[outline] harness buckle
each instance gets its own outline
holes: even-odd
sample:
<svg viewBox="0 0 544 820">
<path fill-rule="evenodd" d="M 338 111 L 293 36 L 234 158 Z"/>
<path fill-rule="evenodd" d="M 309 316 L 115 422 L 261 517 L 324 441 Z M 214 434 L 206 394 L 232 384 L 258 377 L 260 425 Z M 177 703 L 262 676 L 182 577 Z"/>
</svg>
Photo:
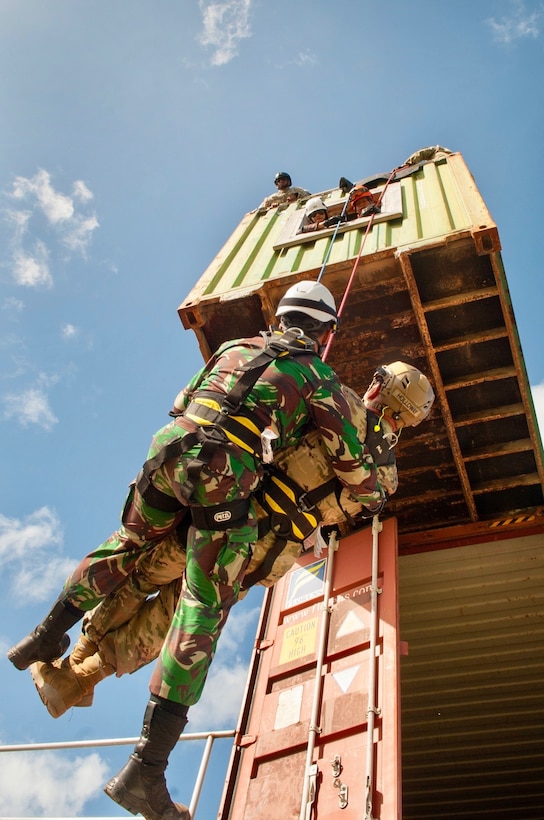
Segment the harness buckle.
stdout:
<svg viewBox="0 0 544 820">
<path fill-rule="evenodd" d="M 226 397 L 221 406 L 220 410 L 220 414 L 224 416 L 228 416 L 238 411 L 240 407 L 240 403 L 236 405 L 229 402 Z"/>
<path fill-rule="evenodd" d="M 316 508 L 316 503 L 310 505 L 307 501 L 308 496 L 308 492 L 304 492 L 298 497 L 297 501 L 297 505 L 301 511 L 305 513 L 310 512 Z"/>
</svg>

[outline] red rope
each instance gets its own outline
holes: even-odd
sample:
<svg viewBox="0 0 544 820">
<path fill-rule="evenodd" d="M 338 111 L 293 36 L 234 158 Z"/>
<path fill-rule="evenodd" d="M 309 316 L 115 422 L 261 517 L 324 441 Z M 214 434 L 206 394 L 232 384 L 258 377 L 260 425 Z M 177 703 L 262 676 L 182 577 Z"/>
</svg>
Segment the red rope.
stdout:
<svg viewBox="0 0 544 820">
<path fill-rule="evenodd" d="M 362 240 L 360 249 L 356 258 L 337 313 L 338 319 L 340 319 L 344 309 L 364 248 L 367 237 L 373 225 L 375 214 L 373 212 L 368 223 Z M 385 184 L 377 202 L 378 207 L 380 206 L 387 188 L 393 178 L 401 168 L 396 168 L 391 173 Z M 325 361 L 329 352 L 334 336 L 332 333 L 325 347 L 325 350 L 322 356 L 322 360 Z"/>
</svg>

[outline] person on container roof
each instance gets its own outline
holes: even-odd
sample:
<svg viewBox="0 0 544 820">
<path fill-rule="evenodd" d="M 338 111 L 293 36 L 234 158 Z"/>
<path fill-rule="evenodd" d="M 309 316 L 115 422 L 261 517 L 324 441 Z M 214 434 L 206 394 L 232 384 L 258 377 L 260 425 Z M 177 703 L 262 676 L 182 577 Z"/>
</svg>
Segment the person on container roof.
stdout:
<svg viewBox="0 0 544 820">
<path fill-rule="evenodd" d="M 310 198 L 306 205 L 304 214 L 305 218 L 301 227 L 297 233 L 305 233 L 312 232 L 323 229 L 328 218 L 328 211 L 322 199 L 318 196 Z"/>
<path fill-rule="evenodd" d="M 345 218 L 340 215 L 329 217 L 327 208 L 321 197 L 317 196 L 309 199 L 306 205 L 302 224 L 297 233 L 310 233 L 334 226 L 339 222 L 345 221 Z"/>
<path fill-rule="evenodd" d="M 272 208 L 276 208 L 281 206 L 285 207 L 292 202 L 310 196 L 310 192 L 305 189 L 298 187 L 292 185 L 291 175 L 284 171 L 280 171 L 274 176 L 274 181 L 277 191 L 264 199 L 256 210 L 264 212 Z"/>
<path fill-rule="evenodd" d="M 189 518 L 186 542 L 187 566 L 175 614 L 150 681 L 150 698 L 144 715 L 141 736 L 127 764 L 105 787 L 106 794 L 130 812 L 142 814 L 148 820 L 190 820 L 189 808 L 171 801 L 164 774 L 171 752 L 187 722 L 188 708 L 199 701 L 218 640 L 232 607 L 236 603 L 258 529 L 254 495 L 264 475 L 264 466 L 277 449 L 298 443 L 310 424 L 321 433 L 332 468 L 343 486 L 373 514 L 380 511 L 386 498 L 368 447 L 360 441 L 349 402 L 333 369 L 320 358 L 338 324 L 334 297 L 322 283 L 301 280 L 286 291 L 276 310 L 280 325 L 252 338 L 226 341 L 177 396 L 171 414 L 174 418 L 154 435 L 146 460 L 125 501 L 120 528 L 78 564 L 44 620 L 6 653 L 16 669 L 25 670 L 33 663 L 53 661 L 63 655 L 69 645 L 67 631 L 110 594 L 116 592 L 149 550 Z"/>
<path fill-rule="evenodd" d="M 367 186 L 361 183 L 356 183 L 349 193 L 349 202 L 346 210 L 346 214 L 348 221 L 379 213 L 381 209 L 378 203 L 378 199 Z"/>
<path fill-rule="evenodd" d="M 157 542 L 119 588 L 84 617 L 81 633 L 71 654 L 62 661 L 33 663 L 30 670 L 39 695 L 51 715 L 57 718 L 74 706 L 91 706 L 95 686 L 110 675 L 132 673 L 158 657 L 173 617 L 181 589 L 186 560 L 187 521 L 182 521 L 176 531 Z M 242 583 L 243 595 L 254 584 L 272 586 L 290 570 L 304 548 L 309 549 L 321 540 L 316 525 L 336 528 L 343 535 L 364 524 L 368 514 L 364 505 L 352 497 L 336 478 L 320 433 L 313 428 L 295 445 L 275 452 L 274 463 L 255 497 L 261 538 L 253 545 L 251 558 Z M 379 481 L 389 498 L 398 488 L 395 448 L 404 426 L 417 426 L 430 412 L 435 396 L 428 379 L 414 366 L 401 362 L 394 362 L 377 369 L 363 399 L 344 385 L 343 390 L 350 405 L 360 440 L 366 442 L 377 468 Z M 295 503 L 280 490 L 285 484 L 296 497 Z"/>
</svg>

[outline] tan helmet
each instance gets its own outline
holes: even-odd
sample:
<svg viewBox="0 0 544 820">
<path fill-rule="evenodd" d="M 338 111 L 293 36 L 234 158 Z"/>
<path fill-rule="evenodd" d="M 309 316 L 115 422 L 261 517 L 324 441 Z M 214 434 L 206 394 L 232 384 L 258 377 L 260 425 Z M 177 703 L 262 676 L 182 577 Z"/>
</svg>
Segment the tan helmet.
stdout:
<svg viewBox="0 0 544 820">
<path fill-rule="evenodd" d="M 413 366 L 401 361 L 397 361 L 390 364 L 379 367 L 374 374 L 373 380 L 363 397 L 365 406 L 381 415 L 383 411 L 397 421 L 398 426 L 416 426 L 428 416 L 431 410 L 435 396 L 432 386 L 426 376 Z M 387 413 L 386 408 L 390 408 L 391 412 Z"/>
</svg>

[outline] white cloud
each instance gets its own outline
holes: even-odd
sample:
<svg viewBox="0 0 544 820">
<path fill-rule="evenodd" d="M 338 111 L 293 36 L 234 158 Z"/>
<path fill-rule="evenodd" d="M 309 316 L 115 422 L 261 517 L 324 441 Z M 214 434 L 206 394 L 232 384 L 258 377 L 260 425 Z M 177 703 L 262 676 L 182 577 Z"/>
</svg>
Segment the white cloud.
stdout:
<svg viewBox="0 0 544 820">
<path fill-rule="evenodd" d="M 84 255 L 92 237 L 92 232 L 99 227 L 99 222 L 95 215 L 87 217 L 77 216 L 72 220 L 71 229 L 64 234 L 61 239 L 62 243 L 71 250 L 79 252 Z"/>
<path fill-rule="evenodd" d="M 21 313 L 25 306 L 23 301 L 15 297 L 7 297 L 2 305 L 2 309 L 12 313 Z"/>
<path fill-rule="evenodd" d="M 52 183 L 51 175 L 43 168 L 31 177 L 16 176 L 10 191 L 4 192 L 10 203 L 17 203 L 18 207 L 4 209 L 3 219 L 12 231 L 10 243 L 14 278 L 19 285 L 30 287 L 51 286 L 53 281 L 49 266 L 49 260 L 57 245 L 70 251 L 85 256 L 95 231 L 99 224 L 96 214 L 88 211 L 87 205 L 93 198 L 93 194 L 82 180 L 76 180 L 72 187 L 72 196 L 56 190 Z M 33 249 L 29 248 L 29 238 L 41 229 L 42 235 L 34 241 Z M 36 217 L 45 217 L 45 225 L 39 222 Z"/>
<path fill-rule="evenodd" d="M 4 398 L 4 406 L 3 419 L 8 420 L 13 418 L 22 426 L 37 425 L 49 431 L 59 421 L 50 408 L 48 397 L 41 387 L 25 389 L 19 393 L 8 393 Z"/>
<path fill-rule="evenodd" d="M 83 202 L 86 202 L 93 198 L 93 194 L 82 180 L 75 180 L 73 187 L 73 197 Z"/>
<path fill-rule="evenodd" d="M 12 195 L 14 199 L 23 200 L 28 198 L 35 199 L 38 205 L 50 223 L 54 225 L 60 222 L 71 219 L 74 213 L 73 199 L 55 190 L 52 185 L 50 174 L 41 168 L 32 178 L 16 177 L 13 187 Z"/>
<path fill-rule="evenodd" d="M 63 535 L 61 524 L 54 511 L 45 506 L 30 514 L 24 519 L 11 518 L 0 514 L 0 570 L 4 576 L 10 576 L 10 593 L 14 601 L 28 604 L 29 600 L 36 602 L 48 601 L 55 592 L 59 590 L 63 582 L 73 569 L 75 562 L 62 555 Z"/>
<path fill-rule="evenodd" d="M 532 387 L 532 396 L 536 414 L 541 436 L 544 440 L 544 381 L 538 385 Z"/>
<path fill-rule="evenodd" d="M 63 338 L 68 339 L 76 337 L 79 333 L 79 329 L 71 323 L 67 323 L 62 327 L 61 332 Z"/>
<path fill-rule="evenodd" d="M 314 66 L 317 62 L 317 58 L 315 54 L 307 49 L 305 51 L 299 52 L 294 62 L 296 65 L 303 66 Z"/>
<path fill-rule="evenodd" d="M 32 603 L 49 602 L 60 593 L 65 581 L 75 568 L 77 564 L 75 560 L 59 555 L 44 554 L 40 551 L 34 555 L 33 563 L 27 563 L 27 558 L 13 574 L 11 593 L 17 606 Z"/>
<path fill-rule="evenodd" d="M 505 44 L 510 44 L 515 41 L 529 37 L 535 39 L 539 36 L 543 14 L 541 10 L 528 13 L 523 2 L 514 2 L 513 12 L 511 16 L 505 16 L 498 20 L 494 18 L 488 18 L 485 22 L 490 28 L 496 41 Z"/>
<path fill-rule="evenodd" d="M 48 251 L 44 243 L 39 240 L 35 243 L 34 255 L 27 254 L 22 248 L 15 249 L 13 253 L 13 275 L 17 284 L 28 287 L 36 287 L 38 286 L 51 287 L 53 282 L 48 263 Z"/>
<path fill-rule="evenodd" d="M 88 800 L 98 797 L 108 773 L 108 767 L 98 753 L 79 755 L 74 758 L 54 752 L 20 752 L 4 755 L 0 769 L 0 793 L 2 797 L 2 812 L 3 816 L 44 817 L 73 817 L 84 816 L 83 809 Z"/>
<path fill-rule="evenodd" d="M 200 43 L 204 46 L 210 46 L 214 49 L 211 60 L 212 64 L 217 66 L 226 64 L 238 54 L 238 45 L 241 39 L 249 37 L 251 33 L 249 18 L 252 0 L 222 0 L 215 2 L 208 0 L 199 0 L 199 5 L 203 15 L 203 31 L 199 38 Z"/>
<path fill-rule="evenodd" d="M 248 674 L 248 663 L 239 661 L 226 667 L 213 661 L 200 702 L 190 709 L 189 716 L 190 723 L 187 728 L 187 732 L 208 730 L 211 726 L 218 729 L 230 729 L 236 726 L 241 706 Z"/>
<path fill-rule="evenodd" d="M 15 240 L 20 241 L 25 233 L 32 214 L 30 210 L 7 209 L 5 212 L 5 218 L 7 223 L 13 225 L 15 233 Z"/>
<path fill-rule="evenodd" d="M 218 658 L 231 658 L 239 649 L 241 639 L 250 632 L 254 632 L 260 612 L 261 607 L 244 608 L 247 606 L 241 602 L 233 609 L 219 643 Z"/>
<path fill-rule="evenodd" d="M 61 546 L 63 538 L 60 523 L 55 513 L 47 507 L 41 507 L 22 520 L 5 516 L 0 513 L 0 568 L 4 569 L 8 565 L 31 556 L 42 549 L 46 550 L 51 546 Z"/>
</svg>

